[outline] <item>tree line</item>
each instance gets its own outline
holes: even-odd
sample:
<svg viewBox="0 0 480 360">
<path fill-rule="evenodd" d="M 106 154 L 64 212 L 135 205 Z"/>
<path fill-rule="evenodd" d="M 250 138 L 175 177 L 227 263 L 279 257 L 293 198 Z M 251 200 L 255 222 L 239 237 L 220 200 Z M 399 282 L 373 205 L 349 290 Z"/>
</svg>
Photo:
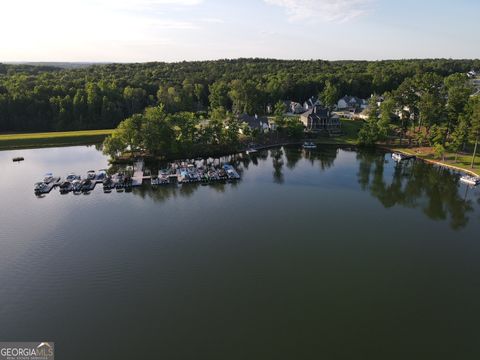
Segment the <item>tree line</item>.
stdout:
<svg viewBox="0 0 480 360">
<path fill-rule="evenodd" d="M 391 137 L 400 138 L 400 144 L 404 138 L 408 138 L 410 145 L 434 147 L 436 156 L 442 159 L 447 151 L 455 153 L 457 158 L 459 152 L 467 150 L 468 144 L 473 144 L 472 168 L 474 163 L 480 137 L 480 96 L 474 95 L 476 90 L 473 86 L 466 73 L 457 73 L 444 77 L 432 72 L 428 72 L 407 78 L 393 91 L 384 93 L 382 97 L 373 96 L 370 101 L 367 118 L 359 134 L 359 143 L 366 145 L 372 145 L 380 141 L 384 141 Z"/>
<path fill-rule="evenodd" d="M 262 59 L 239 59 L 233 60 L 169 63 L 111 64 L 68 69 L 49 66 L 15 65 L 0 64 L 0 132 L 96 129 L 116 127 L 122 120 L 141 113 L 147 108 L 162 105 L 166 115 L 188 112 L 207 117 L 207 112 L 219 109 L 233 113 L 266 114 L 268 106 L 286 99 L 302 102 L 312 96 L 322 95 L 322 99 L 328 106 L 345 94 L 366 98 L 373 94 L 403 94 L 408 98 L 413 95 L 409 91 L 410 82 L 426 76 L 434 77 L 434 81 L 441 82 L 450 75 L 480 68 L 480 60 L 451 60 L 445 59 L 381 61 L 294 61 Z M 424 89 L 431 97 L 423 96 L 421 101 L 412 106 L 414 121 L 439 126 L 430 120 L 435 114 L 428 114 L 428 107 L 437 100 L 433 89 Z M 447 125 L 449 137 L 459 120 L 450 116 Z M 456 105 L 451 104 L 450 109 L 456 109 Z"/>
</svg>

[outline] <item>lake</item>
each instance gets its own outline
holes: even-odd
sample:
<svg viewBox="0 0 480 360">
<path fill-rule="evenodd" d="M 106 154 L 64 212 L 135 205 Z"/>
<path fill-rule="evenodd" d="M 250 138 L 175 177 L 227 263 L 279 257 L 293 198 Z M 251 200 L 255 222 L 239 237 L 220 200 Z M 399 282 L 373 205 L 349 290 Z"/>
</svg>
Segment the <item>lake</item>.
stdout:
<svg viewBox="0 0 480 360">
<path fill-rule="evenodd" d="M 480 190 L 465 187 L 452 172 L 417 161 L 395 164 L 387 153 L 324 147 L 308 152 L 296 147 L 268 150 L 250 156 L 240 154 L 229 159 L 243 177 L 239 182 L 213 185 L 134 189 L 133 193 L 103 193 L 100 185 L 90 195 L 62 195 L 56 190 L 40 199 L 33 194 L 33 185 L 48 171 L 60 176 L 108 167 L 108 160 L 95 146 L 0 151 L 1 186 L 0 229 L 0 341 L 55 341 L 58 359 L 374 359 L 474 359 L 480 357 Z M 16 165 L 11 158 L 25 156 L 25 161 Z"/>
</svg>

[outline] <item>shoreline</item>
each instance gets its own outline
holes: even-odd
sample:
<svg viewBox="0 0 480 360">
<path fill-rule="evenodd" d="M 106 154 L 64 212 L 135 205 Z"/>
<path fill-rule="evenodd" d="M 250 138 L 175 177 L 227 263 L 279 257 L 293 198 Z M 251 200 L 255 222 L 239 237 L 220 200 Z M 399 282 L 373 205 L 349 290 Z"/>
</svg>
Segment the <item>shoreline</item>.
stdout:
<svg viewBox="0 0 480 360">
<path fill-rule="evenodd" d="M 405 149 L 395 148 L 396 147 L 391 147 L 384 145 L 377 145 L 376 147 L 383 149 L 388 151 L 401 153 L 405 155 L 414 156 L 418 159 L 430 164 L 439 166 L 447 168 L 451 170 L 454 170 L 458 172 L 466 174 L 471 176 L 478 177 L 480 176 L 480 171 L 471 170 L 467 169 L 454 165 L 443 162 L 439 160 L 435 160 L 426 158 L 412 151 L 411 152 Z"/>
<path fill-rule="evenodd" d="M 45 148 L 50 147 L 87 146 L 101 144 L 101 142 L 112 130 L 104 129 L 106 130 L 86 130 L 70 132 L 35 133 L 11 134 L 0 134 L 0 151 L 10 151 L 26 149 Z M 407 155 L 414 156 L 419 159 L 430 164 L 447 168 L 451 170 L 476 177 L 480 177 L 480 170 L 476 169 L 472 170 L 438 160 L 430 159 L 416 153 L 413 147 L 411 150 L 383 144 L 378 144 L 374 147 L 380 149 L 390 152 L 398 152 Z M 327 138 L 305 139 L 297 141 L 284 141 L 272 144 L 262 144 L 253 148 L 258 151 L 267 150 L 272 148 L 286 146 L 300 146 L 306 141 L 311 141 L 320 146 L 348 146 L 358 148 L 358 144 L 348 139 L 334 138 Z M 230 155 L 234 153 L 244 153 L 248 151 L 249 147 L 243 145 L 237 149 L 215 149 L 211 152 L 207 151 L 202 154 L 192 154 L 183 158 L 210 157 L 222 157 Z M 111 159 L 110 163 L 123 163 L 128 162 L 136 157 L 127 156 L 115 159 Z M 168 157 L 162 160 L 174 160 L 182 156 L 174 156 L 171 158 Z M 161 160 L 155 157 L 150 157 L 150 159 Z"/>
</svg>

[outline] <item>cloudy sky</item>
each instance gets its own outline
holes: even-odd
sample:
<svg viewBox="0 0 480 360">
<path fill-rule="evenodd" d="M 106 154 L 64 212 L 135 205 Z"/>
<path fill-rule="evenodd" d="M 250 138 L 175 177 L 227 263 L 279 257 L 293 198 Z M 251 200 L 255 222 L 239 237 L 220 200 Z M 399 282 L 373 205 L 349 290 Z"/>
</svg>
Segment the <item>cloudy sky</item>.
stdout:
<svg viewBox="0 0 480 360">
<path fill-rule="evenodd" d="M 112 62 L 174 61 L 248 57 L 261 57 L 291 59 L 383 59 L 436 57 L 457 58 L 480 58 L 480 49 L 477 38 L 480 31 L 480 1 L 475 0 L 235 0 L 2 0 L 0 8 L 0 61 L 89 61 Z"/>
</svg>

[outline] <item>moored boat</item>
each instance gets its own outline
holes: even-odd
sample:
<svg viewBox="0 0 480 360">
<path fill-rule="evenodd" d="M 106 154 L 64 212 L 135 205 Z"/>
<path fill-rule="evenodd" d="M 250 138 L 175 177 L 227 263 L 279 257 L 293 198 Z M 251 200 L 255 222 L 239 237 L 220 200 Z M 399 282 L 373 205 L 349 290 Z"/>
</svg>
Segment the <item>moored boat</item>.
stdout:
<svg viewBox="0 0 480 360">
<path fill-rule="evenodd" d="M 400 161 L 407 160 L 415 158 L 415 156 L 411 155 L 402 154 L 402 153 L 395 152 L 394 154 L 393 152 L 391 156 L 394 161 Z"/>
<path fill-rule="evenodd" d="M 79 194 L 81 192 L 82 184 L 80 180 L 79 179 L 75 179 L 77 180 L 72 181 L 72 190 L 74 194 Z"/>
<path fill-rule="evenodd" d="M 48 184 L 54 181 L 54 178 L 52 173 L 48 173 L 44 175 L 43 183 Z"/>
<path fill-rule="evenodd" d="M 46 187 L 47 185 L 43 182 L 36 182 L 34 186 L 34 192 L 37 194 L 42 193 Z"/>
<path fill-rule="evenodd" d="M 70 173 L 66 178 L 66 180 L 72 182 L 76 180 L 81 180 L 81 177 L 73 173 Z"/>
<path fill-rule="evenodd" d="M 87 173 L 87 179 L 90 180 L 94 180 L 96 177 L 96 172 L 93 170 L 89 170 Z"/>
<path fill-rule="evenodd" d="M 240 179 L 240 176 L 234 168 L 233 166 L 229 164 L 225 164 L 223 167 L 226 173 L 228 178 L 231 179 Z"/>
<path fill-rule="evenodd" d="M 315 143 L 311 142 L 304 142 L 303 147 L 305 149 L 316 149 L 317 147 L 317 145 Z"/>
<path fill-rule="evenodd" d="M 66 194 L 73 190 L 73 186 L 71 182 L 66 180 L 67 181 L 63 181 L 59 186 L 61 195 L 62 194 Z"/>
<path fill-rule="evenodd" d="M 469 185 L 476 186 L 480 184 L 480 177 L 467 175 L 465 175 L 461 177 L 460 180 L 461 181 Z"/>
</svg>

